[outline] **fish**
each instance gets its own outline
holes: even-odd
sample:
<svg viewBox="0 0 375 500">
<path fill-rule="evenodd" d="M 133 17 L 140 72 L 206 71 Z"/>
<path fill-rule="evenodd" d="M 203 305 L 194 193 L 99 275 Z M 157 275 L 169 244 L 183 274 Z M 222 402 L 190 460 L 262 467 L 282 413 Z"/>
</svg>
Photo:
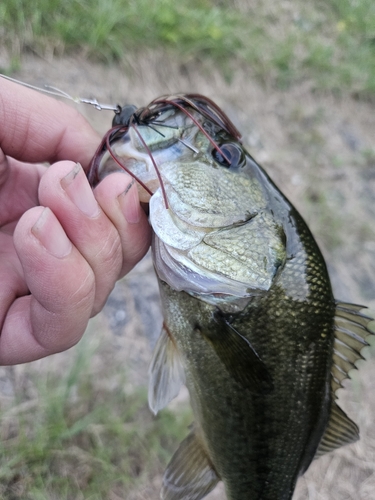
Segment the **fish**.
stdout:
<svg viewBox="0 0 375 500">
<path fill-rule="evenodd" d="M 164 475 L 161 496 L 165 500 L 198 500 L 204 497 L 222 480 L 228 500 L 291 500 L 299 476 L 305 472 L 313 459 L 359 439 L 359 428 L 338 405 L 336 392 L 362 357 L 362 352 L 375 332 L 374 314 L 364 306 L 339 301 L 334 298 L 326 264 L 319 248 L 304 220 L 242 144 L 240 133 L 222 110 L 209 98 L 196 94 L 178 94 L 157 98 L 144 108 L 125 106 L 118 110 L 111 129 L 104 138 L 93 160 L 88 176 L 93 187 L 112 171 L 123 169 L 137 180 L 141 203 L 148 206 L 150 223 L 153 229 L 152 255 L 160 289 L 164 321 L 149 369 L 149 406 L 155 414 L 167 406 L 185 384 L 189 392 L 194 419 L 188 434 L 172 457 Z"/>
</svg>

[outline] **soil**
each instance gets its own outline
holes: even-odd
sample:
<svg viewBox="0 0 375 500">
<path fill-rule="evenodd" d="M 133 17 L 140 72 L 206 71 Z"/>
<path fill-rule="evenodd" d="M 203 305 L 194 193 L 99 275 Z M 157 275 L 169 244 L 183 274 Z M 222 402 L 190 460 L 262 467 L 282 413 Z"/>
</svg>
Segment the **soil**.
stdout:
<svg viewBox="0 0 375 500">
<path fill-rule="evenodd" d="M 104 66 L 79 58 L 45 60 L 36 56 L 25 57 L 15 78 L 38 86 L 53 85 L 75 96 L 97 98 L 99 102 L 144 105 L 159 95 L 180 92 L 198 92 L 208 96 L 219 104 L 243 133 L 244 141 L 253 156 L 261 163 L 278 186 L 302 214 L 316 237 L 328 264 L 336 297 L 346 301 L 365 304 L 375 309 L 375 104 L 359 101 L 347 95 L 339 96 L 314 91 L 311 81 L 282 91 L 265 87 L 250 78 L 245 68 L 240 68 L 228 83 L 216 68 L 194 63 L 181 65 L 161 52 L 150 52 L 136 58 L 129 58 L 126 67 Z M 128 364 L 132 383 L 146 384 L 147 378 L 147 364 L 160 329 L 161 317 L 157 286 L 149 254 L 125 279 L 118 283 L 102 312 L 89 326 L 88 334 L 100 344 L 100 354 L 93 359 L 99 371 L 107 362 Z M 371 382 L 375 375 L 375 364 L 373 360 L 368 362 L 356 378 L 356 391 L 350 384 L 340 397 L 344 408 L 360 426 L 362 438 L 359 442 L 317 460 L 299 482 L 294 499 L 322 500 L 369 499 L 375 490 L 375 427 L 372 416 L 375 412 L 375 399 L 371 395 Z M 28 371 L 63 370 L 70 351 L 29 365 L 12 369 L 13 377 Z M 100 112 L 88 106 L 76 105 L 102 135 L 109 127 L 112 119 L 112 112 Z M 0 374 L 0 395 L 10 398 L 9 369 L 3 368 Z M 206 498 L 212 500 L 226 498 L 220 488 Z M 116 384 L 116 380 L 106 380 L 97 383 Z"/>
</svg>

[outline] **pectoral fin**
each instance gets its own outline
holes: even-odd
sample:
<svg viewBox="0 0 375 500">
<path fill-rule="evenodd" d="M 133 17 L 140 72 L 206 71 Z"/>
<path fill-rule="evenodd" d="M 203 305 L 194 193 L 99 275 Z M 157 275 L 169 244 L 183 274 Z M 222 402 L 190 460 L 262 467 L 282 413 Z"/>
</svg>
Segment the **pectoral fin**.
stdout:
<svg viewBox="0 0 375 500">
<path fill-rule="evenodd" d="M 199 500 L 209 493 L 215 487 L 219 479 L 194 429 L 182 442 L 172 458 L 164 474 L 161 496 L 161 500 Z"/>
<path fill-rule="evenodd" d="M 240 384 L 254 394 L 267 394 L 273 390 L 273 384 L 271 376 L 267 368 L 249 341 L 236 330 L 222 314 L 216 312 L 211 330 L 201 330 L 201 332 L 207 340 L 211 343 L 213 348 L 231 377 L 232 377 Z"/>
<path fill-rule="evenodd" d="M 163 325 L 162 331 L 155 347 L 149 370 L 149 381 L 148 400 L 150 409 L 156 414 L 170 402 L 173 398 L 177 396 L 181 387 L 185 381 L 185 376 L 181 358 L 170 334 L 166 326 Z"/>
</svg>

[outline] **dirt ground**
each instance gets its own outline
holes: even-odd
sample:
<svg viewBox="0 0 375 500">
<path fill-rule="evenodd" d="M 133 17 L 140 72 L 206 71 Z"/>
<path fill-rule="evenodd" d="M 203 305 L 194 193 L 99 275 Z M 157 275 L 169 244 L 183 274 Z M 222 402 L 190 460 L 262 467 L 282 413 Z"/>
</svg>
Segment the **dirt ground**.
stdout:
<svg viewBox="0 0 375 500">
<path fill-rule="evenodd" d="M 241 67 L 229 84 L 215 69 L 194 64 L 181 66 L 161 52 L 150 52 L 136 59 L 129 59 L 127 68 L 106 67 L 75 58 L 67 58 L 49 61 L 30 56 L 23 60 L 16 78 L 38 86 L 48 84 L 58 87 L 74 96 L 98 98 L 99 102 L 144 105 L 159 95 L 184 91 L 206 94 L 220 105 L 243 133 L 244 140 L 253 156 L 261 163 L 275 182 L 303 215 L 320 244 L 331 274 L 335 296 L 339 299 L 375 307 L 375 105 L 370 103 L 313 91 L 311 82 L 282 91 L 265 88 L 258 82 L 251 80 L 246 71 Z M 146 383 L 148 362 L 152 347 L 159 333 L 161 318 L 157 287 L 149 255 L 132 273 L 116 286 L 103 312 L 91 322 L 88 334 L 99 340 L 101 356 L 94 361 L 100 367 L 104 363 L 128 363 L 134 383 Z M 344 408 L 361 428 L 361 441 L 317 460 L 299 482 L 294 500 L 367 500 L 375 498 L 375 401 L 370 384 L 375 377 L 375 362 L 373 357 L 360 371 L 358 376 L 340 396 Z M 16 374 L 29 370 L 63 370 L 65 361 L 71 353 L 63 353 L 27 366 L 15 368 Z M 110 127 L 112 115 L 80 104 L 79 109 L 101 134 Z M 9 397 L 8 370 L 0 370 L 0 396 Z M 225 499 L 221 487 L 206 499 Z M 115 379 L 97 383 L 116 384 Z M 154 492 L 150 499 L 159 497 Z"/>
</svg>

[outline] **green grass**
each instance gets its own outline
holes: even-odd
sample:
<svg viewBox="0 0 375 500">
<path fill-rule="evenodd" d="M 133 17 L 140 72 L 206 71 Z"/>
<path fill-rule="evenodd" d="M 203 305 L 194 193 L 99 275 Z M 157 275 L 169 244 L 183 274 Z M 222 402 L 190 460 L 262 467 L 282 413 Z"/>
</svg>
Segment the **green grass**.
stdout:
<svg viewBox="0 0 375 500">
<path fill-rule="evenodd" d="M 188 61 L 209 59 L 219 65 L 229 79 L 239 65 L 247 68 L 265 82 L 283 88 L 302 81 L 310 81 L 313 87 L 339 91 L 350 91 L 359 96 L 373 96 L 375 92 L 375 2 L 371 0 L 336 0 L 305 2 L 301 0 L 279 3 L 266 0 L 260 2 L 205 0 L 191 0 L 186 3 L 172 0 L 67 0 L 2 0 L 0 7 L 0 44 L 9 48 L 16 62 L 24 49 L 43 54 L 60 54 L 65 51 L 81 51 L 90 57 L 104 61 L 123 61 L 130 54 L 157 47 L 166 51 L 166 56 L 174 55 L 182 64 Z"/>
<path fill-rule="evenodd" d="M 152 416 L 147 406 L 145 389 L 133 389 L 130 394 L 123 391 L 126 378 L 113 391 L 98 388 L 96 377 L 90 374 L 90 356 L 85 340 L 77 351 L 70 368 L 62 379 L 50 373 L 40 380 L 30 380 L 34 387 L 34 398 L 28 401 L 21 388 L 17 389 L 14 403 L 9 407 L 0 409 L 0 429 L 2 445 L 0 451 L 0 498 L 29 500 L 66 499 L 72 500 L 79 499 L 101 500 L 117 494 L 119 498 L 125 498 L 150 486 L 153 477 L 161 474 L 178 443 L 188 432 L 187 426 L 191 423 L 191 414 L 185 407 L 178 416 L 165 409 L 157 418 Z M 111 367 L 106 374 L 100 373 L 100 380 L 111 376 L 111 370 L 116 370 L 117 376 L 119 367 Z"/>
</svg>

